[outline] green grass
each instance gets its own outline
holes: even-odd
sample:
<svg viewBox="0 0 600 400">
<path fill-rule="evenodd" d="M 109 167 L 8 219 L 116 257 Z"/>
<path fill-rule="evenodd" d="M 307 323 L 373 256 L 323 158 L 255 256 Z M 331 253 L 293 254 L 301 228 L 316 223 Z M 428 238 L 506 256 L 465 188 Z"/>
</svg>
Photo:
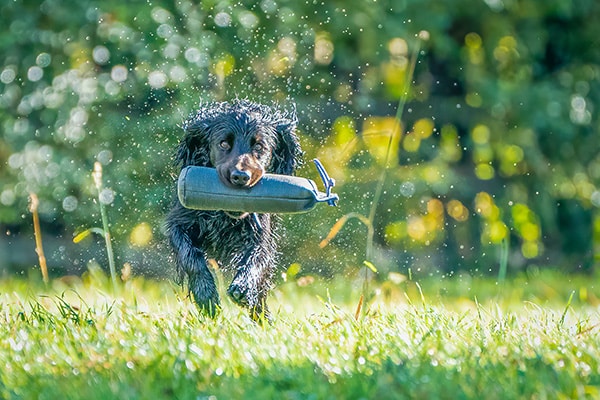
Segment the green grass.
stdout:
<svg viewBox="0 0 600 400">
<path fill-rule="evenodd" d="M 126 282 L 115 296 L 107 279 L 89 274 L 82 279 L 54 280 L 49 288 L 26 280 L 0 281 L 0 399 L 153 399 L 160 398 L 193 399 L 215 398 L 222 399 L 387 399 L 410 398 L 447 399 L 598 398 L 600 394 L 600 319 L 596 278 L 540 274 L 509 279 L 501 286 L 490 280 L 458 277 L 411 282 L 372 284 L 375 294 L 364 317 L 355 318 L 357 301 L 362 290 L 360 282 L 349 279 L 315 283 L 304 288 L 291 281 L 278 286 L 270 303 L 276 319 L 273 325 L 259 326 L 227 301 L 216 321 L 201 318 L 177 285 L 138 278 Z"/>
</svg>

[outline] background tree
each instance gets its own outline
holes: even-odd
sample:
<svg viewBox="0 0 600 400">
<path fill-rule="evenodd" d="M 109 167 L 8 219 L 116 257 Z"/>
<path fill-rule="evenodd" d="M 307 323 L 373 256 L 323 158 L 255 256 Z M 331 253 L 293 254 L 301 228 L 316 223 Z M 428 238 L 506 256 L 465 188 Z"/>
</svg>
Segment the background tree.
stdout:
<svg viewBox="0 0 600 400">
<path fill-rule="evenodd" d="M 382 270 L 449 273 L 460 269 L 496 273 L 502 243 L 508 244 L 510 267 L 557 266 L 569 270 L 592 269 L 600 241 L 600 190 L 600 142 L 598 135 L 599 27 L 591 21 L 600 16 L 600 5 L 591 0 L 537 2 L 504 0 L 311 2 L 278 1 L 134 2 L 72 0 L 35 2 L 19 0 L 0 5 L 3 26 L 0 30 L 0 182 L 1 263 L 4 269 L 35 264 L 35 254 L 23 259 L 31 240 L 26 198 L 31 190 L 40 196 L 39 210 L 46 235 L 57 239 L 47 257 L 54 269 L 72 270 L 94 256 L 92 238 L 73 246 L 71 235 L 98 223 L 99 211 L 90 174 L 95 161 L 102 163 L 119 263 L 131 262 L 139 270 L 163 270 L 165 263 L 161 229 L 164 210 L 172 199 L 174 176 L 170 155 L 180 136 L 179 124 L 201 101 L 248 97 L 256 101 L 297 104 L 306 156 L 320 156 L 337 181 L 342 201 L 339 209 L 320 209 L 308 215 L 286 217 L 285 262 L 300 262 L 305 269 L 328 274 L 363 263 L 364 228 L 353 220 L 323 251 L 316 245 L 343 213 L 367 211 L 381 166 L 380 155 L 390 133 L 417 34 L 424 29 L 430 36 L 420 53 L 403 120 L 403 135 L 398 147 L 398 164 L 389 175 L 376 220 L 376 263 Z M 299 173 L 316 177 L 309 166 Z"/>
</svg>

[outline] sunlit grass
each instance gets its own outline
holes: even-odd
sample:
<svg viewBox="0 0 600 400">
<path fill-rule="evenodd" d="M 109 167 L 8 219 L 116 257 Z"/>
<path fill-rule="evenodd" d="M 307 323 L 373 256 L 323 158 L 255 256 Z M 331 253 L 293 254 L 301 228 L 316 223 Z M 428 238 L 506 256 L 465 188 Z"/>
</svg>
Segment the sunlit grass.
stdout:
<svg viewBox="0 0 600 400">
<path fill-rule="evenodd" d="M 362 277 L 319 281 L 300 288 L 297 281 L 281 283 L 270 302 L 276 319 L 273 325 L 258 326 L 234 305 L 225 302 L 223 313 L 214 321 L 201 316 L 179 288 L 168 281 L 158 282 L 136 278 L 125 282 L 115 295 L 108 278 L 94 270 L 83 277 L 51 281 L 49 286 L 25 280 L 0 281 L 0 398 L 76 398 L 95 399 L 118 398 L 234 398 L 313 398 L 320 399 L 365 398 L 389 399 L 404 398 L 594 398 L 600 395 L 600 319 L 595 279 L 548 274 L 523 275 L 498 285 L 492 280 L 463 276 L 415 281 L 398 279 L 372 285 L 375 294 L 362 317 L 356 318 L 355 309 L 362 290 Z"/>
</svg>

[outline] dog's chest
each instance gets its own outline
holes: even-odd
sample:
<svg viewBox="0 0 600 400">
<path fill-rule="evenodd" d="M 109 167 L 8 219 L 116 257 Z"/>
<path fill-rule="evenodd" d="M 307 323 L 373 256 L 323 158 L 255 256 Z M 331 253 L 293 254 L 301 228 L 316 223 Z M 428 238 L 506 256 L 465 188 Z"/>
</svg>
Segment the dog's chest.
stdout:
<svg viewBox="0 0 600 400">
<path fill-rule="evenodd" d="M 228 217 L 222 212 L 218 211 L 216 212 L 203 212 L 198 215 L 198 224 L 200 228 L 199 233 L 199 239 L 207 247 L 228 247 L 228 244 L 234 245 L 244 234 L 244 221 Z"/>
</svg>

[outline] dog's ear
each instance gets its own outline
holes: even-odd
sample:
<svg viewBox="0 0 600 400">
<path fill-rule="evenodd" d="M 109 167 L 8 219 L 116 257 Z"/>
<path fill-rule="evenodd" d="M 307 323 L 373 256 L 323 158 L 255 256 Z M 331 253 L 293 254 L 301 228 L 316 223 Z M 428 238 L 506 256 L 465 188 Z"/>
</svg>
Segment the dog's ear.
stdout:
<svg viewBox="0 0 600 400">
<path fill-rule="evenodd" d="M 177 148 L 174 163 L 178 166 L 182 168 L 189 165 L 209 166 L 210 162 L 210 151 L 208 139 L 208 135 L 209 127 L 202 120 L 199 114 L 191 117 L 183 123 L 184 136 Z"/>
<path fill-rule="evenodd" d="M 272 167 L 272 172 L 278 174 L 292 175 L 301 162 L 302 152 L 298 138 L 296 134 L 297 119 L 295 115 L 281 119 L 276 127 L 277 141 L 273 156 Z"/>
</svg>

